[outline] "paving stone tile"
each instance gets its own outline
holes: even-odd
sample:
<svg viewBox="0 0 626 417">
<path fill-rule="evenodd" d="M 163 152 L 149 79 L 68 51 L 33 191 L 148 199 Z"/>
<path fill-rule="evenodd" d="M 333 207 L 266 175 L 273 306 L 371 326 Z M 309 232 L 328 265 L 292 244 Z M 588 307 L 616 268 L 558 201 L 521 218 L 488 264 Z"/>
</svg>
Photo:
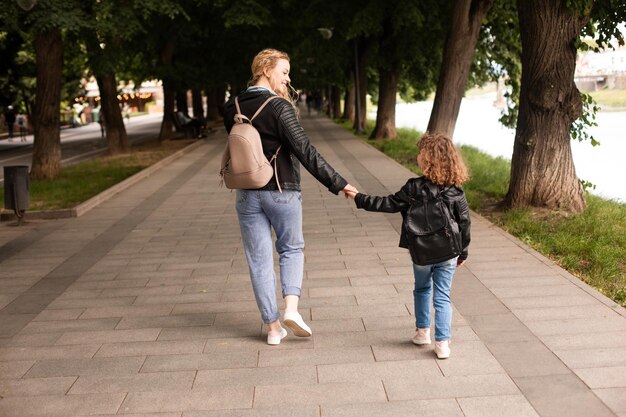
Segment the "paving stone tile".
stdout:
<svg viewBox="0 0 626 417">
<path fill-rule="evenodd" d="M 609 307 L 597 304 L 592 305 L 576 306 L 564 306 L 548 308 L 526 309 L 514 309 L 513 312 L 518 318 L 524 322 L 533 321 L 539 321 L 594 317 L 597 318 L 606 318 L 614 316 L 615 314 Z"/>
<path fill-rule="evenodd" d="M 384 403 L 368 403 L 331 406 L 321 405 L 321 417 L 359 417 L 366 416 L 389 417 L 407 416 L 424 417 L 465 417 L 454 399 L 437 399 L 431 400 L 395 401 Z"/>
<path fill-rule="evenodd" d="M 441 361 L 438 362 L 439 367 L 445 376 L 470 375 L 476 375 L 506 373 L 500 364 L 482 342 L 478 341 L 466 341 L 460 342 L 455 339 L 450 346 L 453 358 L 453 360 Z"/>
<path fill-rule="evenodd" d="M 521 395 L 508 395 L 506 396 L 472 397 L 473 398 L 458 398 L 457 400 L 463 412 L 465 417 L 540 417 L 526 399 Z"/>
<path fill-rule="evenodd" d="M 0 356 L 0 358 L 4 361 L 0 361 L 0 374 L 1 378 L 21 378 L 32 366 L 35 362 L 34 360 L 30 361 L 17 361 L 5 362 L 3 357 Z"/>
<path fill-rule="evenodd" d="M 215 325 L 211 326 L 197 327 L 165 328 L 161 330 L 158 340 L 162 341 L 169 340 L 192 340 L 218 338 L 226 338 L 231 337 L 235 338 L 260 336 L 262 327 L 261 322 L 252 322 L 234 326 L 219 326 Z"/>
<path fill-rule="evenodd" d="M 128 318 L 135 317 L 141 317 L 162 316 L 170 314 L 174 307 L 174 304 L 168 304 L 164 305 L 160 305 L 138 306 L 134 305 L 128 306 L 106 307 L 102 307 L 86 308 L 84 312 L 80 317 L 82 319 L 97 318 L 124 317 Z"/>
<path fill-rule="evenodd" d="M 615 314 L 614 317 L 600 318 L 594 317 L 584 318 L 553 320 L 530 322 L 525 323 L 533 333 L 540 337 L 556 335 L 578 334 L 583 335 L 586 333 L 597 333 L 613 331 L 622 333 L 626 331 L 626 320 L 622 317 Z"/>
<path fill-rule="evenodd" d="M 606 341 L 610 339 L 612 347 L 626 347 L 626 331 L 600 331 L 602 332 L 583 333 L 541 336 L 541 340 L 553 351 L 565 350 L 582 349 L 603 348 L 607 345 Z"/>
<path fill-rule="evenodd" d="M 574 297 L 587 296 L 585 292 L 579 288 L 571 285 L 572 284 L 568 282 L 558 285 L 545 285 L 533 286 L 498 288 L 491 288 L 491 292 L 501 299 L 528 297 L 564 296 L 570 296 Z"/>
<path fill-rule="evenodd" d="M 572 369 L 626 366 L 626 347 L 617 347 L 615 348 L 603 347 L 592 349 L 560 350 L 556 350 L 555 353 L 567 365 Z"/>
<path fill-rule="evenodd" d="M 141 367 L 145 359 L 144 357 L 126 357 L 122 358 L 61 359 L 57 360 L 41 360 L 37 361 L 24 377 L 27 378 L 38 378 L 68 376 L 87 375 L 117 376 L 120 375 L 137 373 Z"/>
<path fill-rule="evenodd" d="M 142 372 L 160 372 L 211 369 L 245 368 L 256 367 L 258 362 L 258 352 L 235 351 L 233 352 L 212 352 L 209 354 L 189 354 L 148 356 L 145 361 L 141 369 Z"/>
<path fill-rule="evenodd" d="M 505 343 L 489 343 L 489 349 L 511 377 L 521 377 L 547 375 L 568 374 L 571 372 L 559 358 L 542 343 L 538 339 Z"/>
<path fill-rule="evenodd" d="M 488 343 L 495 342 L 499 343 L 504 342 L 517 342 L 531 340 L 536 340 L 536 338 L 530 330 L 511 313 L 500 314 L 473 316 L 469 316 L 467 319 L 476 333 L 484 342 Z"/>
<path fill-rule="evenodd" d="M 472 297 L 463 297 L 453 291 L 451 294 L 452 301 L 455 306 L 463 316 L 473 316 L 486 315 L 505 314 L 510 312 L 509 308 L 503 304 L 501 300 L 497 299 L 494 295 L 489 292 L 472 293 Z"/>
<path fill-rule="evenodd" d="M 116 393 L 154 391 L 186 391 L 190 390 L 193 384 L 196 372 L 192 371 L 185 372 L 172 372 L 142 373 L 131 375 L 118 375 L 114 377 L 97 375 L 80 376 L 69 392 L 69 394 Z"/>
<path fill-rule="evenodd" d="M 49 309 L 70 309 L 96 307 L 106 307 L 129 306 L 135 301 L 135 297 L 116 297 L 114 298 L 82 299 L 62 300 L 56 300 L 51 302 L 48 306 Z"/>
<path fill-rule="evenodd" d="M 117 288 L 109 288 L 101 290 L 101 297 L 115 297 L 138 296 L 149 296 L 178 295 L 182 293 L 184 287 L 181 285 L 162 285 L 164 286 L 150 287 Z"/>
<path fill-rule="evenodd" d="M 95 331 L 100 330 L 113 330 L 119 321 L 119 319 L 115 318 L 113 319 L 97 319 L 91 320 L 87 319 L 83 320 L 75 320 L 43 321 L 31 322 L 22 329 L 21 334 L 31 334 L 57 332 L 70 332 L 87 330 L 91 330 Z"/>
<path fill-rule="evenodd" d="M 592 305 L 598 302 L 596 299 L 589 295 L 585 294 L 579 295 L 557 295 L 547 296 L 527 297 L 507 298 L 502 300 L 510 309 L 541 308 L 546 308 L 559 306 Z"/>
<path fill-rule="evenodd" d="M 73 320 L 78 318 L 85 310 L 83 307 L 78 309 L 73 309 L 61 310 L 63 309 L 56 310 L 52 310 L 46 309 L 39 313 L 32 321 L 52 321 Z"/>
<path fill-rule="evenodd" d="M 163 355 L 185 354 L 202 353 L 204 348 L 205 343 L 202 339 L 195 341 L 163 341 L 141 342 L 112 343 L 102 345 L 94 357 L 111 357 L 134 356 Z"/>
<path fill-rule="evenodd" d="M 415 330 L 415 318 L 409 315 L 409 310 L 405 307 L 406 316 L 386 317 L 364 317 L 363 321 L 366 331 L 393 329 L 405 329 L 410 332 Z"/>
<path fill-rule="evenodd" d="M 0 339 L 0 347 L 22 347 L 45 346 L 53 346 L 57 340 L 61 337 L 62 333 L 40 333 L 36 334 L 20 334 L 11 338 L 4 338 Z"/>
<path fill-rule="evenodd" d="M 612 411 L 577 377 L 571 373 L 562 375 L 551 375 L 524 377 L 518 377 L 514 379 L 517 385 L 538 414 L 543 417 L 560 417 L 564 416 L 573 417 L 615 417 Z"/>
<path fill-rule="evenodd" d="M 241 302 L 219 303 L 221 302 L 199 303 L 177 304 L 172 311 L 171 314 L 186 314 L 209 313 L 234 312 L 243 311 L 259 311 L 255 301 L 239 301 Z"/>
<path fill-rule="evenodd" d="M 189 411 L 184 413 L 184 417 L 319 417 L 319 406 L 313 405 L 296 405 L 292 406 L 283 405 L 265 408 L 244 409 L 230 410 L 208 411 Z"/>
<path fill-rule="evenodd" d="M 89 358 L 93 356 L 100 346 L 99 344 L 88 344 L 90 345 L 67 346 L 62 346 L 8 347 L 0 348 L 0 361 L 6 361 L 38 360 L 47 359 L 78 358 Z"/>
<path fill-rule="evenodd" d="M 384 305 L 362 306 L 350 306 L 346 307 L 342 306 L 336 307 L 313 307 L 311 312 L 312 320 L 319 320 L 339 318 L 348 319 L 346 318 L 365 317 L 375 317 L 379 318 L 401 316 L 408 316 L 408 312 L 403 305 L 391 304 L 382 304 Z"/>
<path fill-rule="evenodd" d="M 123 318 L 116 327 L 117 330 L 124 329 L 159 328 L 179 327 L 200 326 L 210 326 L 214 324 L 216 314 L 190 314 L 188 315 L 160 316 L 150 317 Z"/>
<path fill-rule="evenodd" d="M 612 388 L 598 389 L 592 390 L 596 395 L 616 413 L 626 413 L 626 387 L 620 387 L 618 388 Z"/>
<path fill-rule="evenodd" d="M 502 395 L 519 395 L 518 389 L 511 379 L 506 374 L 492 374 L 484 375 L 454 376 L 424 379 L 418 378 L 388 378 L 383 380 L 390 401 L 445 398 L 470 397 Z"/>
<path fill-rule="evenodd" d="M 76 377 L 54 377 L 52 378 L 37 378 L 15 379 L 0 379 L 0 398 L 12 397 L 16 396 L 20 397 L 54 395 L 61 395 L 65 394 L 76 380 Z"/>
<path fill-rule="evenodd" d="M 561 275 L 556 274 L 552 275 L 539 275 L 533 276 L 513 277 L 491 278 L 487 278 L 481 277 L 480 282 L 488 288 L 492 289 L 501 288 L 522 288 L 528 286 L 547 286 L 571 284 L 570 281 Z"/>
<path fill-rule="evenodd" d="M 209 370 L 202 370 L 198 371 L 193 387 L 195 389 L 207 390 L 213 387 L 226 386 L 245 386 L 250 385 L 254 386 L 271 385 L 286 385 L 290 384 L 297 385 L 318 384 L 317 377 L 316 367 L 312 365 L 306 366 L 275 367 L 259 368 L 221 369 Z"/>
<path fill-rule="evenodd" d="M 288 366 L 305 365 L 314 365 L 340 363 L 350 363 L 373 362 L 374 358 L 370 347 L 350 347 L 346 348 L 310 349 L 286 350 L 264 350 L 259 352 L 259 358 L 258 367 L 264 367 Z"/>
<path fill-rule="evenodd" d="M 389 378 L 416 377 L 421 377 L 425 379 L 433 377 L 436 378 L 442 375 L 441 371 L 435 362 L 431 360 L 414 360 L 410 361 L 394 361 L 367 363 L 343 363 L 328 365 L 317 365 L 318 375 L 320 384 L 343 382 L 351 382 L 365 380 L 380 380 Z"/>
<path fill-rule="evenodd" d="M 135 305 L 173 304 L 207 303 L 220 301 L 221 297 L 221 293 L 206 292 L 208 293 L 194 294 L 166 295 L 162 296 L 138 296 L 134 304 Z"/>
<path fill-rule="evenodd" d="M 145 392 L 129 393 L 123 403 L 118 414 L 137 413 L 149 413 L 179 411 L 187 412 L 191 411 L 231 409 L 247 409 L 252 408 L 254 389 L 253 387 L 218 387 L 207 390 L 203 390 L 183 392 Z"/>
<path fill-rule="evenodd" d="M 616 366 L 614 367 L 602 367 L 596 368 L 574 369 L 574 371 L 585 383 L 588 386 L 592 389 L 605 388 L 626 388 L 626 366 Z"/>
<path fill-rule="evenodd" d="M 356 298 L 353 296 L 322 297 L 318 298 L 309 298 L 309 296 L 303 297 L 300 300 L 299 305 L 300 309 L 308 309 L 314 307 L 337 306 L 357 306 Z M 305 292 L 309 293 L 313 288 L 306 289 L 308 282 L 305 283 L 305 288 L 303 288 L 303 295 Z"/>
<path fill-rule="evenodd" d="M 95 275 L 91 276 L 86 276 L 90 278 L 89 280 L 84 276 L 80 278 L 70 287 L 74 290 L 100 289 L 131 288 L 141 288 L 145 287 L 149 280 L 148 278 L 124 279 L 108 279 L 102 280 L 100 275 Z"/>
<path fill-rule="evenodd" d="M 381 381 L 367 380 L 369 381 L 354 381 L 350 382 L 308 385 L 290 385 L 260 386 L 255 388 L 254 407 L 263 407 L 272 406 L 278 404 L 302 404 L 306 405 L 321 404 L 327 405 L 372 402 L 386 402 L 387 398 L 385 394 L 385 390 Z M 281 392 L 283 395 L 277 396 L 275 392 Z"/>
<path fill-rule="evenodd" d="M 161 330 L 160 328 L 152 328 L 150 329 L 113 330 L 103 331 L 76 331 L 63 334 L 57 341 L 55 345 L 76 345 L 92 343 L 132 342 L 133 341 L 153 341 L 157 339 Z"/>
<path fill-rule="evenodd" d="M 36 417 L 46 416 L 47 417 L 63 417 L 83 415 L 106 414 L 112 414 L 116 413 L 126 394 L 119 393 L 117 394 L 64 395 L 41 396 L 29 397 L 8 397 L 0 401 L 0 415 L 5 416 Z"/>
<path fill-rule="evenodd" d="M 311 288 L 309 292 L 309 297 L 325 297 L 348 296 L 352 295 L 356 296 L 361 295 L 374 295 L 385 298 L 393 297 L 397 296 L 397 290 L 391 285 L 371 285 L 367 286 L 350 287 L 352 286 L 340 287 Z"/>
</svg>

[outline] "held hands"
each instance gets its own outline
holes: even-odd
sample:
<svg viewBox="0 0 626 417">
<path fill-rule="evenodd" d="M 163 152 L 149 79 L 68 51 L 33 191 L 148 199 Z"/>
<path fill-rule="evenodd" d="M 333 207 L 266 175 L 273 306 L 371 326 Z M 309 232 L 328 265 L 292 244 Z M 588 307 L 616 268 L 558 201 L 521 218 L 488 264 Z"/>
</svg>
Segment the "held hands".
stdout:
<svg viewBox="0 0 626 417">
<path fill-rule="evenodd" d="M 344 192 L 345 198 L 349 198 L 354 199 L 358 191 L 355 187 L 350 184 L 347 184 L 342 191 Z"/>
</svg>

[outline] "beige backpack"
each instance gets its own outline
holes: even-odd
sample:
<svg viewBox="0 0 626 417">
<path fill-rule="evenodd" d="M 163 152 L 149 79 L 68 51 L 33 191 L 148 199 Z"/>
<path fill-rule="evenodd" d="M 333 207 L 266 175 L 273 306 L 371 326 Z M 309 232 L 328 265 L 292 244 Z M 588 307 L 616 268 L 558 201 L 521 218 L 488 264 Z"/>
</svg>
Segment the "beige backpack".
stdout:
<svg viewBox="0 0 626 417">
<path fill-rule="evenodd" d="M 235 99 L 236 113 L 234 117 L 234 123 L 228 137 L 226 147 L 223 153 L 220 174 L 223 183 L 230 189 L 258 189 L 266 185 L 274 174 L 280 191 L 282 192 L 279 181 L 276 161 L 280 146 L 270 160 L 265 157 L 260 136 L 256 128 L 252 125 L 252 121 L 270 101 L 279 96 L 271 96 L 261 105 L 250 119 L 241 113 L 237 96 Z"/>
</svg>

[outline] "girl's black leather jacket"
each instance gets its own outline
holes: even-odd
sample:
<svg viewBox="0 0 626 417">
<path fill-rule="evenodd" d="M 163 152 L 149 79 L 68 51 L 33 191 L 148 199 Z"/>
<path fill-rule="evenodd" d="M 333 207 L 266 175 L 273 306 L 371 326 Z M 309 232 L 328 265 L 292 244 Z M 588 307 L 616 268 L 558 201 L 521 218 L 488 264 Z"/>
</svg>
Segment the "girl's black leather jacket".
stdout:
<svg viewBox="0 0 626 417">
<path fill-rule="evenodd" d="M 411 204 L 411 200 L 418 195 L 425 182 L 436 188 L 437 186 L 424 177 L 410 178 L 400 191 L 385 197 L 368 195 L 360 193 L 356 195 L 355 200 L 357 207 L 368 211 L 385 212 L 390 213 L 401 212 L 403 219 L 403 224 L 399 246 L 410 250 L 408 242 L 407 233 L 405 225 L 407 212 Z M 442 199 L 448 207 L 449 211 L 456 221 L 459 227 L 461 242 L 461 253 L 458 259 L 463 260 L 468 257 L 468 249 L 470 241 L 470 228 L 471 224 L 469 210 L 463 190 L 455 186 L 445 187 L 442 195 Z M 415 258 L 413 252 L 411 257 Z"/>
<path fill-rule="evenodd" d="M 254 119 L 253 124 L 259 132 L 265 156 L 270 159 L 277 149 L 282 145 L 277 157 L 278 177 L 282 190 L 300 190 L 300 164 L 333 193 L 337 194 L 349 183 L 333 169 L 310 142 L 299 121 L 294 108 L 287 100 L 280 98 L 271 100 L 258 116 Z M 267 98 L 273 93 L 263 88 L 251 88 L 239 95 L 238 100 L 242 113 L 250 118 Z M 236 112 L 233 96 L 224 106 L 224 124 L 229 133 L 234 123 L 233 118 Z M 269 183 L 260 190 L 279 190 L 273 176 Z"/>
</svg>

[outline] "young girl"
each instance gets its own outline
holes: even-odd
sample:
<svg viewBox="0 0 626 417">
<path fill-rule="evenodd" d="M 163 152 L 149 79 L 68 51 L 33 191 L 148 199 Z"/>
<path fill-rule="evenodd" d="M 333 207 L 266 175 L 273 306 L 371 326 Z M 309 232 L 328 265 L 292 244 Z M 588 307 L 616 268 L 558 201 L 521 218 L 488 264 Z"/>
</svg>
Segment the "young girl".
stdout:
<svg viewBox="0 0 626 417">
<path fill-rule="evenodd" d="M 470 219 L 468 206 L 463 190 L 459 187 L 468 180 L 467 170 L 459 154 L 450 139 L 440 134 L 431 134 L 427 133 L 419 140 L 417 162 L 424 176 L 409 179 L 399 192 L 386 197 L 374 196 L 347 191 L 347 196 L 355 199 L 357 207 L 368 211 L 389 212 L 401 212 L 403 216 L 403 226 L 400 241 L 400 247 L 408 248 L 411 254 L 415 279 L 414 300 L 416 324 L 416 333 L 411 342 L 417 345 L 427 345 L 431 343 L 430 332 L 430 306 L 431 288 L 434 287 L 433 301 L 435 313 L 435 353 L 440 360 L 450 356 L 450 341 L 452 310 L 450 299 L 450 292 L 453 276 L 457 266 L 462 265 L 467 257 L 470 240 Z M 407 222 L 419 223 L 425 220 L 416 217 L 425 216 L 426 210 L 409 210 L 411 204 L 421 200 L 425 192 L 439 193 L 453 221 L 456 242 L 460 242 L 459 254 L 450 254 L 442 249 L 421 251 L 414 245 L 409 245 L 407 227 Z"/>
</svg>

